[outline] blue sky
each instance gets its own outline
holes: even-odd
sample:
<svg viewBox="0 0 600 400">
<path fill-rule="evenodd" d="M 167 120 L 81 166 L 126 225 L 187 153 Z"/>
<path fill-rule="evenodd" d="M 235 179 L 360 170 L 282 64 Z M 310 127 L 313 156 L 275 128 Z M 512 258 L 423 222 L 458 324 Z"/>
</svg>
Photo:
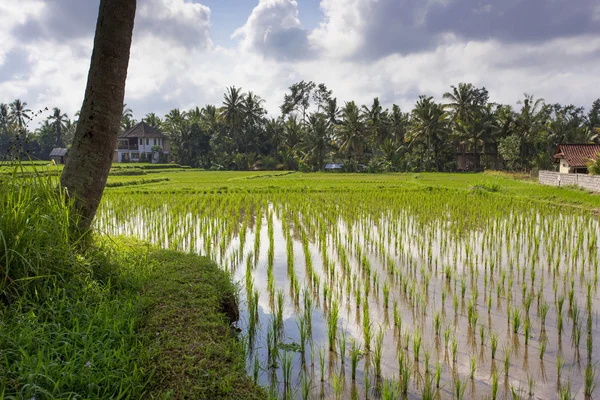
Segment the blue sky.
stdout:
<svg viewBox="0 0 600 400">
<path fill-rule="evenodd" d="M 588 107 L 600 94 L 600 5 L 596 0 L 195 0 L 138 0 L 138 5 L 125 100 L 138 119 L 150 112 L 164 114 L 174 108 L 187 109 L 208 104 L 220 105 L 226 87 L 234 85 L 262 96 L 269 114 L 276 115 L 288 86 L 303 79 L 327 84 L 341 105 L 350 100 L 369 105 L 378 96 L 386 108 L 394 104 L 409 112 L 420 94 L 429 95 L 439 100 L 452 86 L 464 81 L 488 89 L 492 101 L 518 106 L 525 92 L 551 103 L 573 104 Z M 99 0 L 0 0 L 0 103 L 20 98 L 33 109 L 58 107 L 72 116 L 81 106 L 89 64 Z"/>
</svg>

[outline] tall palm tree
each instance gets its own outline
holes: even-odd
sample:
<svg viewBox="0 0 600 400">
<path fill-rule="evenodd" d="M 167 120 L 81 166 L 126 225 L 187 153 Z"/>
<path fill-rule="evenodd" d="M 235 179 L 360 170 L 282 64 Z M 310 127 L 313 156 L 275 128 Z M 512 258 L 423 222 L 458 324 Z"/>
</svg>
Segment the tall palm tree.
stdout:
<svg viewBox="0 0 600 400">
<path fill-rule="evenodd" d="M 51 123 L 54 128 L 54 130 L 56 137 L 56 147 L 64 147 L 63 132 L 66 128 L 66 122 L 68 118 L 67 114 L 61 112 L 60 108 L 54 107 L 51 115 L 46 119 Z"/>
<path fill-rule="evenodd" d="M 375 146 L 379 146 L 386 138 L 385 127 L 382 120 L 385 119 L 383 107 L 381 105 L 378 97 L 374 98 L 372 106 L 370 108 L 363 105 L 361 109 L 366 126 L 368 137 L 371 142 Z"/>
<path fill-rule="evenodd" d="M 394 104 L 390 115 L 390 133 L 392 141 L 399 143 L 404 143 L 407 132 L 409 128 L 409 113 L 403 113 L 398 105 Z"/>
<path fill-rule="evenodd" d="M 290 115 L 284 125 L 284 141 L 286 146 L 291 152 L 293 154 L 296 152 L 298 144 L 300 143 L 302 134 L 302 127 L 296 115 Z"/>
<path fill-rule="evenodd" d="M 366 138 L 365 136 L 366 130 L 358 107 L 354 101 L 351 101 L 346 103 L 344 108 L 342 110 L 342 118 L 337 132 L 338 140 L 340 144 L 340 152 L 346 156 L 350 160 L 361 160 L 366 146 Z"/>
<path fill-rule="evenodd" d="M 162 121 L 160 117 L 153 112 L 147 114 L 144 118 L 144 122 L 145 122 L 149 125 L 155 128 L 160 128 Z"/>
<path fill-rule="evenodd" d="M 26 108 L 27 103 L 17 99 L 10 104 L 10 118 L 12 122 L 16 124 L 19 129 L 22 129 L 31 118 L 30 113 L 31 115 L 31 110 Z"/>
<path fill-rule="evenodd" d="M 265 129 L 266 135 L 272 150 L 272 153 L 277 154 L 282 146 L 284 139 L 283 130 L 284 132 L 283 121 L 282 117 L 277 118 L 273 118 L 269 119 L 265 122 Z"/>
<path fill-rule="evenodd" d="M 230 136 L 234 141 L 238 147 L 238 152 L 240 149 L 241 130 L 244 119 L 244 100 L 245 96 L 242 92 L 242 88 L 228 87 L 224 95 L 223 105 L 221 108 L 221 114 L 226 125 L 229 129 Z"/>
<path fill-rule="evenodd" d="M 472 152 L 478 153 L 481 131 L 477 126 L 477 120 L 484 111 L 488 98 L 488 91 L 484 88 L 480 89 L 475 87 L 469 83 L 459 83 L 458 87 L 451 86 L 453 92 L 446 92 L 442 97 L 450 102 L 443 107 L 450 110 L 449 112 L 452 118 L 452 125 L 455 131 L 455 135 L 463 144 L 470 145 Z"/>
<path fill-rule="evenodd" d="M 535 143 L 545 129 L 546 123 L 549 116 L 549 109 L 542 98 L 535 99 L 532 95 L 525 93 L 523 100 L 518 101 L 518 104 L 522 105 L 521 110 L 515 117 L 514 126 L 514 133 L 518 136 L 520 143 L 520 161 L 521 167 L 525 168 L 530 158 L 535 150 Z"/>
<path fill-rule="evenodd" d="M 307 131 L 305 136 L 303 137 L 302 144 L 305 154 L 305 159 L 311 163 L 315 164 L 319 170 L 322 170 L 324 166 L 324 159 L 329 143 L 329 129 L 325 115 L 321 113 L 314 113 L 309 115 L 307 123 Z"/>
<path fill-rule="evenodd" d="M 121 118 L 121 127 L 122 131 L 125 131 L 129 129 L 134 126 L 136 122 L 133 117 L 133 113 L 131 109 L 126 106 L 128 105 L 124 103 Z"/>
<path fill-rule="evenodd" d="M 61 186 L 67 188 L 74 201 L 75 210 L 80 215 L 79 228 L 83 231 L 87 231 L 93 220 L 102 196 L 110 169 L 119 131 L 119 125 L 122 114 L 125 88 L 136 8 L 136 0 L 100 0 L 99 12 L 89 73 L 81 112 L 81 116 L 67 163 L 61 175 Z"/>
<path fill-rule="evenodd" d="M 431 161 L 435 164 L 436 171 L 442 170 L 440 155 L 446 136 L 448 132 L 446 119 L 447 115 L 444 111 L 442 106 L 435 103 L 432 97 L 421 95 L 412 112 L 412 140 L 411 145 L 418 141 L 422 142 L 424 145 L 425 154 L 429 154 L 426 158 L 426 168 Z"/>
</svg>

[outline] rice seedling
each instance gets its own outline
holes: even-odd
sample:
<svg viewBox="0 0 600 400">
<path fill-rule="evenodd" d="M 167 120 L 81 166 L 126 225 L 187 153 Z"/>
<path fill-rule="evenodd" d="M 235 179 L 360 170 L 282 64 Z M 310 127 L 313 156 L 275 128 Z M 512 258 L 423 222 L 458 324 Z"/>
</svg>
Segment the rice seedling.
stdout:
<svg viewBox="0 0 600 400">
<path fill-rule="evenodd" d="M 512 327 L 513 333 L 517 334 L 519 331 L 521 324 L 521 317 L 520 310 L 515 308 L 513 308 L 511 312 L 512 323 Z"/>
<path fill-rule="evenodd" d="M 373 357 L 375 366 L 375 376 L 380 379 L 381 375 L 381 367 L 382 349 L 384 333 L 380 326 L 380 328 L 375 339 L 375 348 L 373 353 Z"/>
<path fill-rule="evenodd" d="M 292 354 L 288 353 L 289 352 L 284 352 L 281 360 L 283 380 L 284 386 L 284 390 L 287 394 L 291 389 L 292 367 L 293 367 L 292 360 Z"/>
<path fill-rule="evenodd" d="M 346 340 L 346 331 L 342 330 L 341 334 L 338 337 L 338 347 L 342 366 L 343 365 L 345 364 L 346 348 L 347 343 Z"/>
<path fill-rule="evenodd" d="M 339 313 L 338 304 L 335 300 L 331 305 L 329 309 L 329 313 L 327 317 L 328 327 L 328 333 L 329 351 L 335 351 L 335 344 L 337 332 L 337 328 L 339 317 Z"/>
<path fill-rule="evenodd" d="M 532 376 L 528 375 L 528 393 L 527 393 L 529 397 L 533 397 L 534 395 L 534 391 L 536 383 Z"/>
<path fill-rule="evenodd" d="M 498 377 L 496 371 L 494 370 L 492 374 L 492 375 L 491 396 L 492 400 L 496 400 L 497 399 L 498 389 L 499 388 L 498 383 Z"/>
<path fill-rule="evenodd" d="M 474 378 L 477 366 L 477 358 L 474 356 L 472 356 L 470 362 L 470 377 L 473 381 Z"/>
<path fill-rule="evenodd" d="M 319 354 L 318 352 L 319 358 L 319 366 L 320 378 L 321 382 L 325 382 L 325 353 L 323 348 L 319 348 Z"/>
<path fill-rule="evenodd" d="M 573 398 L 572 394 L 571 393 L 571 385 L 570 381 L 566 381 L 568 382 L 561 384 L 559 391 L 559 399 L 562 400 L 572 400 Z"/>
<path fill-rule="evenodd" d="M 511 350 L 510 347 L 506 346 L 505 345 L 504 352 L 504 359 L 503 363 L 505 376 L 508 376 L 509 372 L 510 362 L 510 354 Z"/>
<path fill-rule="evenodd" d="M 343 378 L 338 375 L 338 374 L 334 373 L 333 376 L 333 384 L 334 392 L 336 400 L 340 400 L 342 395 L 343 385 Z"/>
<path fill-rule="evenodd" d="M 454 392 L 456 400 L 462 400 L 464 397 L 465 392 L 466 388 L 466 382 L 461 381 L 459 378 L 456 378 L 454 382 Z"/>
<path fill-rule="evenodd" d="M 497 333 L 493 332 L 492 332 L 490 336 L 491 350 L 491 358 L 494 359 L 496 354 L 498 343 L 498 337 Z"/>
<path fill-rule="evenodd" d="M 422 339 L 419 329 L 417 328 L 413 334 L 413 349 L 414 359 L 415 361 L 419 361 L 419 355 L 421 347 Z"/>
<path fill-rule="evenodd" d="M 356 377 L 357 366 L 361 356 L 360 345 L 357 345 L 356 341 L 352 339 L 352 344 L 350 356 L 351 356 L 351 377 L 353 381 L 357 378 Z"/>
<path fill-rule="evenodd" d="M 453 363 L 456 363 L 457 359 L 457 355 L 458 343 L 456 339 L 457 338 L 454 338 L 451 343 L 451 347 L 452 359 Z"/>
<path fill-rule="evenodd" d="M 584 378 L 584 394 L 589 400 L 592 396 L 597 384 L 595 379 L 596 371 L 596 366 L 588 363 L 585 369 Z"/>
<path fill-rule="evenodd" d="M 301 395 L 303 400 L 307 400 L 310 398 L 311 386 L 311 382 L 309 377 L 307 373 L 303 373 L 302 375 L 301 382 Z"/>
<path fill-rule="evenodd" d="M 545 336 L 540 342 L 539 355 L 540 360 L 543 360 L 544 355 L 548 342 L 548 340 Z"/>
</svg>

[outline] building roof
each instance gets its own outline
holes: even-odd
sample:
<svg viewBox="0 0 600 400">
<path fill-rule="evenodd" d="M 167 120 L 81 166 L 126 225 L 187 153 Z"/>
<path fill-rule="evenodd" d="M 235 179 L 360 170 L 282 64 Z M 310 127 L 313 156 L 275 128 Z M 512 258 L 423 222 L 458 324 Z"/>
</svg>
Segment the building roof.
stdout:
<svg viewBox="0 0 600 400">
<path fill-rule="evenodd" d="M 66 156 L 68 153 L 68 149 L 66 148 L 55 148 L 51 151 L 50 156 L 51 157 L 59 157 Z"/>
<path fill-rule="evenodd" d="M 141 137 L 154 138 L 167 138 L 167 136 L 163 134 L 155 128 L 149 125 L 143 121 L 142 121 L 131 128 L 122 133 L 117 137 L 122 138 L 137 138 Z"/>
<path fill-rule="evenodd" d="M 570 167 L 586 167 L 590 160 L 598 158 L 600 151 L 600 145 L 596 144 L 559 144 L 555 151 L 554 158 L 556 163 L 560 159 L 565 159 Z"/>
</svg>

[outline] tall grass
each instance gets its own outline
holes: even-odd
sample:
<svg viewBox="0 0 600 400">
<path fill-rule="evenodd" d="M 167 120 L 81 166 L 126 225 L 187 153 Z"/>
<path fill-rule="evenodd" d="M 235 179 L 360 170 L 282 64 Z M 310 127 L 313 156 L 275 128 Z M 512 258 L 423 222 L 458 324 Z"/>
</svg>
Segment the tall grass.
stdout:
<svg viewBox="0 0 600 400">
<path fill-rule="evenodd" d="M 60 188 L 57 177 L 37 175 L 23 177 L 18 174 L 19 167 L 15 167 L 13 173 L 7 176 L 1 181 L 0 200 L 0 297 L 6 300 L 20 296 L 29 288 L 40 293 L 48 280 L 66 280 L 72 277 L 90 273 L 91 269 L 85 269 L 85 263 L 80 263 L 80 256 L 75 249 L 82 236 L 72 229 L 77 223 L 77 218 L 71 209 L 66 191 Z"/>
</svg>

